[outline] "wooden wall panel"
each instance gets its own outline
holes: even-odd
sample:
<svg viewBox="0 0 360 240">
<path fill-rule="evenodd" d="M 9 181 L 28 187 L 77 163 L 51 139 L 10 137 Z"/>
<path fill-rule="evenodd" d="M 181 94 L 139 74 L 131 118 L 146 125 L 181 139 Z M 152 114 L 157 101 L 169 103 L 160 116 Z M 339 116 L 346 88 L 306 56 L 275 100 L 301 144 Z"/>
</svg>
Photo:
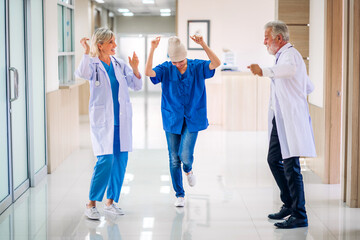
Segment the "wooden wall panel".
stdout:
<svg viewBox="0 0 360 240">
<path fill-rule="evenodd" d="M 290 43 L 299 51 L 301 55 L 305 58 L 309 56 L 309 27 L 307 26 L 293 26 L 289 25 L 288 27 L 290 35 Z"/>
<path fill-rule="evenodd" d="M 79 95 L 79 87 L 73 87 L 75 88 L 61 89 L 48 93 L 47 94 L 47 135 L 48 143 L 47 141 L 48 153 L 48 173 L 52 173 L 72 152 L 79 148 L 79 107 L 78 103 Z"/>
<path fill-rule="evenodd" d="M 343 194 L 343 199 L 348 206 L 360 208 L 360 147 L 359 149 L 360 141 L 360 70 L 359 72 L 360 60 L 360 2 L 356 0 L 347 0 L 345 5 L 347 8 L 347 18 L 348 22 L 346 22 L 349 27 L 345 29 L 345 38 L 348 42 L 345 42 L 345 64 L 346 74 L 344 74 L 345 81 L 344 85 L 346 88 L 344 106 L 344 133 L 343 137 L 344 145 L 344 180 L 342 184 L 344 193 Z"/>
<path fill-rule="evenodd" d="M 353 33 L 352 38 L 353 36 L 352 42 L 353 44 L 352 49 L 353 57 L 352 66 L 353 76 L 352 74 L 353 79 L 356 83 L 355 87 L 357 88 L 358 93 L 356 103 L 354 100 L 355 106 L 357 109 L 357 123 L 358 125 L 356 134 L 358 135 L 358 140 L 357 144 L 352 142 L 352 152 L 356 151 L 358 157 L 352 160 L 357 162 L 357 168 L 353 170 L 352 176 L 354 184 L 350 185 L 348 189 L 352 191 L 353 195 L 352 199 L 349 199 L 349 203 L 352 200 L 356 205 L 356 207 L 360 208 L 360 158 L 359 160 L 360 152 L 360 93 L 360 72 L 359 68 L 360 64 L 360 8 L 360 2 L 356 0 L 352 0 L 352 6 L 351 4 L 353 13 L 352 22 Z"/>
<path fill-rule="evenodd" d="M 88 112 L 89 107 L 90 91 L 90 86 L 88 81 L 86 81 L 86 83 L 80 86 L 79 89 L 79 114 L 82 115 L 88 115 L 89 111 Z"/>
<path fill-rule="evenodd" d="M 305 63 L 307 66 L 307 70 L 309 74 L 308 60 L 306 60 L 309 56 L 309 20 L 310 8 L 309 0 L 278 0 L 278 6 L 277 13 L 278 19 L 286 23 L 288 26 L 290 37 L 290 43 L 294 45 L 294 46 L 300 53 L 305 60 Z"/>
<path fill-rule="evenodd" d="M 316 106 L 309 103 L 309 108 L 310 114 L 312 121 L 313 130 L 314 134 L 315 144 L 317 156 L 316 158 L 306 158 L 306 162 L 310 169 L 314 172 L 321 178 L 324 183 L 327 183 L 328 175 L 327 171 L 325 171 L 325 163 L 324 159 L 325 149 L 325 124 L 324 126 L 325 118 L 325 109 Z"/>
<path fill-rule="evenodd" d="M 338 34 L 343 32 L 342 22 L 343 14 L 343 4 L 342 0 L 327 0 L 326 23 L 326 43 L 325 47 L 326 51 L 325 76 L 326 81 L 325 88 L 325 169 L 328 173 L 327 183 L 335 184 L 340 182 L 340 169 L 341 147 L 341 121 L 342 83 L 343 68 L 342 57 L 342 34 Z"/>
<path fill-rule="evenodd" d="M 288 24 L 308 24 L 309 22 L 309 0 L 278 0 L 278 19 Z"/>
</svg>

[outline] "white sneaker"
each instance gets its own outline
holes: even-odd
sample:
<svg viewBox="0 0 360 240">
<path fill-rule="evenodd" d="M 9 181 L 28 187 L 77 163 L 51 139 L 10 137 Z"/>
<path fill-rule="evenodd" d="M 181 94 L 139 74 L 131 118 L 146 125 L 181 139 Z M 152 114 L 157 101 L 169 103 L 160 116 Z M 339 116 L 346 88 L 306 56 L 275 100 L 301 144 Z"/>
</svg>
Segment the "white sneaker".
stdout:
<svg viewBox="0 0 360 240">
<path fill-rule="evenodd" d="M 104 211 L 110 213 L 117 215 L 124 215 L 124 213 L 121 208 L 118 207 L 114 204 L 109 205 L 111 206 L 107 206 L 105 205 L 104 207 Z"/>
<path fill-rule="evenodd" d="M 185 205 L 185 199 L 182 197 L 178 197 L 175 203 L 174 202 L 175 207 L 184 207 Z"/>
<path fill-rule="evenodd" d="M 187 176 L 187 178 L 189 186 L 193 187 L 194 185 L 195 187 L 196 181 L 196 177 L 193 173 L 192 170 Z"/>
<path fill-rule="evenodd" d="M 100 214 L 97 209 L 96 207 L 92 207 L 90 208 L 86 208 L 85 213 L 86 216 L 90 219 L 95 220 L 99 220 L 100 218 Z"/>
</svg>

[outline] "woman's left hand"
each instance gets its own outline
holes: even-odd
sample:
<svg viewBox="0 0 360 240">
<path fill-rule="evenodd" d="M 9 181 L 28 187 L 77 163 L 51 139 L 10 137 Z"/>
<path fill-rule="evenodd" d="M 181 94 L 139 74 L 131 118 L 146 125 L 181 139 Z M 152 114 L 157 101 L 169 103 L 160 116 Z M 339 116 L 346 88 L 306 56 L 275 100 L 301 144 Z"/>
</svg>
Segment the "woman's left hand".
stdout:
<svg viewBox="0 0 360 240">
<path fill-rule="evenodd" d="M 129 55 L 128 59 L 129 57 L 129 63 L 131 67 L 133 70 L 138 68 L 139 62 L 139 60 L 135 52 L 134 51 L 133 56 L 131 59 Z"/>
<path fill-rule="evenodd" d="M 200 35 L 194 35 L 189 37 L 196 43 L 202 46 L 205 44 L 205 43 L 202 36 Z"/>
<path fill-rule="evenodd" d="M 134 51 L 132 59 L 131 57 L 127 57 L 129 58 L 129 63 L 131 67 L 133 70 L 134 74 L 138 77 L 140 76 L 139 73 L 138 67 L 139 63 L 139 61 L 138 57 Z"/>
</svg>

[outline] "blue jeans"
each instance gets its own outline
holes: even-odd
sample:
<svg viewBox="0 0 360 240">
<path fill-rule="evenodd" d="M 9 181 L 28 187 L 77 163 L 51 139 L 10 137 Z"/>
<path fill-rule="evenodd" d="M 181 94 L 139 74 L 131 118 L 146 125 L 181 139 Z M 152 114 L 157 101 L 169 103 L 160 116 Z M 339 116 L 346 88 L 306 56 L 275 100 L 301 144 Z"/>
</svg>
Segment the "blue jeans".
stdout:
<svg viewBox="0 0 360 240">
<path fill-rule="evenodd" d="M 90 187 L 89 199 L 92 201 L 102 201 L 106 188 L 107 190 L 107 199 L 111 199 L 118 203 L 124 178 L 128 160 L 128 152 L 120 152 L 120 147 L 119 126 L 114 126 L 114 133 L 113 154 L 103 155 L 97 156 L 97 162 L 94 168 L 93 176 L 92 177 Z"/>
<path fill-rule="evenodd" d="M 182 135 L 166 132 L 166 137 L 168 146 L 170 171 L 174 190 L 176 193 L 176 197 L 185 197 L 185 192 L 183 188 L 182 178 L 181 163 L 183 164 L 183 169 L 186 174 L 192 170 L 193 158 L 194 149 L 198 133 L 199 132 L 189 132 L 185 122 L 184 123 L 181 134 Z"/>
<path fill-rule="evenodd" d="M 299 157 L 294 157 L 283 159 L 282 156 L 278 136 L 275 117 L 272 122 L 273 126 L 270 138 L 269 150 L 268 155 L 268 163 L 271 171 L 280 190 L 280 197 L 285 206 L 286 207 L 292 210 L 292 215 L 298 218 L 306 219 L 307 217 L 305 206 L 305 196 L 304 191 L 303 178 L 301 173 L 301 169 L 299 161 Z"/>
</svg>

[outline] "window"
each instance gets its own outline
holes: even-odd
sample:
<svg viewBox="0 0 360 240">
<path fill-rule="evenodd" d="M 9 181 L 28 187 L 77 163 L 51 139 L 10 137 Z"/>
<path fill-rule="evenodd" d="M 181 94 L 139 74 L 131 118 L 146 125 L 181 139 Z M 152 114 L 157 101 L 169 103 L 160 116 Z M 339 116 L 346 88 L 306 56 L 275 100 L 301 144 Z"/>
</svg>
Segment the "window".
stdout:
<svg viewBox="0 0 360 240">
<path fill-rule="evenodd" d="M 75 79 L 73 74 L 74 72 L 75 63 L 74 40 L 74 0 L 58 0 L 58 73 L 60 85 L 71 84 Z"/>
</svg>

